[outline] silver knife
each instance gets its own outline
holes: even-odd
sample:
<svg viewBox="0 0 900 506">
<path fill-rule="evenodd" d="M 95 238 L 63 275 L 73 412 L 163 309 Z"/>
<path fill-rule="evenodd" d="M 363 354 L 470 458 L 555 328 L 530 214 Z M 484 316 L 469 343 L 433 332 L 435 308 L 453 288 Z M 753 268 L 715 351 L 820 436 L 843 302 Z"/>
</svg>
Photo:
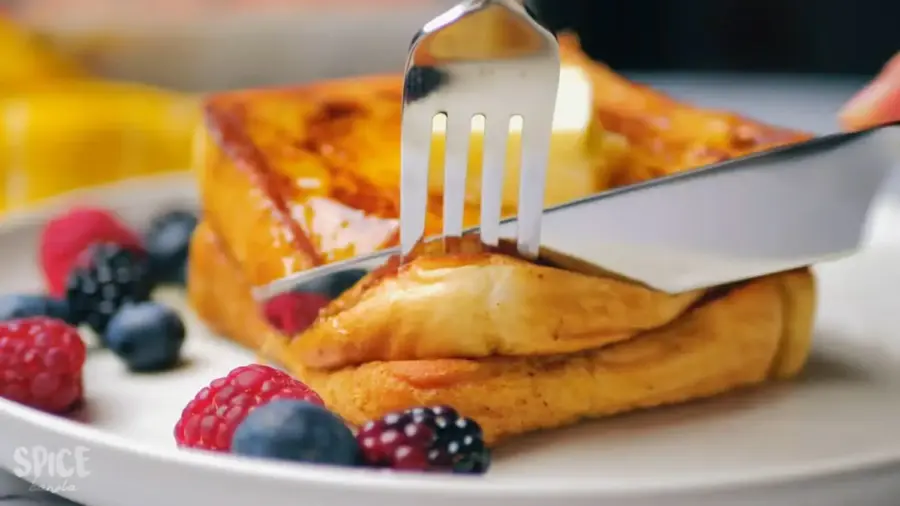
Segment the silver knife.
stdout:
<svg viewBox="0 0 900 506">
<path fill-rule="evenodd" d="M 720 285 L 844 257 L 857 251 L 864 241 L 869 209 L 892 167 L 900 161 L 900 122 L 851 133 L 834 134 L 622 188 L 610 190 L 545 210 L 543 216 L 542 245 L 661 291 L 673 293 Z M 287 291 L 318 291 L 349 271 L 370 270 L 399 252 L 399 248 L 392 248 L 307 270 L 253 289 L 254 298 L 260 302 Z M 516 220 L 512 217 L 501 224 L 501 236 L 515 237 Z"/>
</svg>

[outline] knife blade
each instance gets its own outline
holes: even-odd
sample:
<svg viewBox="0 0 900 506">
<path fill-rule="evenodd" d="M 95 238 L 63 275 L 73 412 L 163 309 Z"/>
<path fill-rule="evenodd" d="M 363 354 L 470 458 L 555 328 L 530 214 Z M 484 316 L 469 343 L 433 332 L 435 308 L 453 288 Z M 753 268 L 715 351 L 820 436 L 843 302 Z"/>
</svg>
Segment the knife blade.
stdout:
<svg viewBox="0 0 900 506">
<path fill-rule="evenodd" d="M 673 293 L 721 285 L 843 257 L 855 253 L 863 245 L 869 211 L 880 187 L 900 158 L 900 121 L 857 132 L 829 135 L 622 188 L 610 190 L 545 210 L 543 215 L 542 245 L 661 291 Z M 253 297 L 260 302 L 288 291 L 314 289 L 316 285 L 327 284 L 328 277 L 351 269 L 373 269 L 398 252 L 399 248 L 391 248 L 304 271 L 253 289 Z M 516 219 L 512 218 L 501 223 L 501 237 L 515 237 Z"/>
</svg>

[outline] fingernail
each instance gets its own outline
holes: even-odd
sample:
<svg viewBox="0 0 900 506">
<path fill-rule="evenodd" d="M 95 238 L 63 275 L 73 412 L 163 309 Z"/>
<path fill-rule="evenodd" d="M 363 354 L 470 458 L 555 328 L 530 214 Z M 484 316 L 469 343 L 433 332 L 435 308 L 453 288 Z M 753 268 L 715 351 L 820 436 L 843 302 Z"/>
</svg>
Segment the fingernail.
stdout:
<svg viewBox="0 0 900 506">
<path fill-rule="evenodd" d="M 863 126 L 873 120 L 880 115 L 882 109 L 893 93 L 900 89 L 900 53 L 897 53 L 884 67 L 871 83 L 850 99 L 840 111 L 839 116 L 842 122 L 846 125 L 857 127 Z"/>
<path fill-rule="evenodd" d="M 878 78 L 853 97 L 843 108 L 841 112 L 841 117 L 854 117 L 867 116 L 876 113 L 879 107 L 890 93 L 894 85 L 886 79 Z"/>
<path fill-rule="evenodd" d="M 839 121 L 845 129 L 854 130 L 866 128 L 885 121 L 888 116 L 895 114 L 896 104 L 897 96 L 900 91 L 900 82 L 894 79 L 886 79 L 879 77 L 850 100 L 839 112 Z"/>
</svg>

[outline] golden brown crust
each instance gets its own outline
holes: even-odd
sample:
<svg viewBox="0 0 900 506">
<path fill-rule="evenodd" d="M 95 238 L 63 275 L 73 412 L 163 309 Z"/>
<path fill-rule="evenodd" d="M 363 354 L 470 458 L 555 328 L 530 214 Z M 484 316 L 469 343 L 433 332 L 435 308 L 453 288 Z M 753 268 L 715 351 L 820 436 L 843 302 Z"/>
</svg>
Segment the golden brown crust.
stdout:
<svg viewBox="0 0 900 506">
<path fill-rule="evenodd" d="M 190 300 L 203 319 L 216 323 L 216 330 L 260 351 L 264 358 L 283 364 L 317 391 L 331 408 L 355 425 L 388 412 L 417 405 L 448 404 L 480 422 L 490 443 L 527 431 L 564 425 L 578 420 L 705 397 L 761 382 L 773 376 L 789 377 L 798 371 L 778 364 L 796 363 L 808 348 L 808 333 L 796 331 L 810 326 L 814 296 L 808 268 L 753 280 L 693 309 L 669 325 L 643 333 L 632 339 L 597 350 L 548 357 L 416 360 L 366 363 L 333 371 L 311 369 L 299 363 L 289 349 L 289 341 L 272 330 L 262 320 L 249 295 L 249 287 L 232 260 L 228 257 L 205 222 L 195 233 L 190 259 Z"/>
<path fill-rule="evenodd" d="M 205 129 L 199 133 L 197 162 L 205 214 L 254 286 L 321 263 L 344 259 L 397 243 L 401 77 L 397 76 L 373 76 L 308 84 L 294 88 L 232 92 L 212 96 L 205 105 Z M 598 174 L 596 187 L 584 187 L 585 195 L 615 185 L 637 182 L 778 145 L 808 138 L 807 134 L 774 127 L 732 114 L 693 107 L 627 80 L 582 54 L 574 37 L 562 36 L 562 58 L 566 63 L 580 66 L 592 82 L 594 102 L 591 142 L 592 160 Z M 428 232 L 440 232 L 441 201 L 437 196 L 429 206 Z M 466 206 L 466 225 L 477 225 L 477 210 Z"/>
<path fill-rule="evenodd" d="M 771 370 L 771 376 L 776 379 L 789 379 L 799 374 L 806 362 L 811 349 L 817 301 L 816 294 L 815 278 L 808 269 L 784 273 L 777 277 L 785 314 L 791 315 L 785 322 L 785 335 Z"/>
<path fill-rule="evenodd" d="M 614 186 L 636 183 L 781 145 L 793 143 L 810 138 L 809 134 L 766 124 L 730 112 L 705 109 L 678 101 L 652 88 L 637 84 L 616 73 L 604 64 L 593 61 L 581 51 L 578 41 L 575 37 L 565 35 L 560 37 L 563 61 L 587 69 L 587 75 L 593 86 L 593 112 L 598 127 L 626 138 L 628 148 L 611 168 L 609 183 Z"/>
<path fill-rule="evenodd" d="M 298 374 L 349 421 L 358 424 L 389 411 L 421 405 L 448 404 L 480 422 L 490 442 L 525 432 L 565 425 L 583 419 L 696 399 L 765 381 L 783 335 L 784 317 L 776 283 L 771 278 L 753 282 L 720 299 L 700 307 L 667 326 L 608 347 L 575 354 L 530 358 L 452 359 L 413 361 L 373 362 L 336 371 L 301 369 Z"/>
</svg>

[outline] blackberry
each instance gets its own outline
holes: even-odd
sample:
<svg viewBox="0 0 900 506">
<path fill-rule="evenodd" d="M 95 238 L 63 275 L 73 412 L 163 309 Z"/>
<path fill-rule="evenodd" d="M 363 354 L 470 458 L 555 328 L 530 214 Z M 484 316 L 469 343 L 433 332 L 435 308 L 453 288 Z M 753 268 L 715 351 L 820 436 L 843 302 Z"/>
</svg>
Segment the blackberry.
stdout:
<svg viewBox="0 0 900 506">
<path fill-rule="evenodd" d="M 378 420 L 367 422 L 356 435 L 366 465 L 401 470 L 439 471 L 469 474 L 484 474 L 490 466 L 490 452 L 484 443 L 482 429 L 475 421 L 460 415 L 455 409 L 447 406 L 416 407 L 403 412 L 391 413 Z"/>
<path fill-rule="evenodd" d="M 148 300 L 152 289 L 146 261 L 142 254 L 113 243 L 100 243 L 91 247 L 87 253 L 87 262 L 72 270 L 68 279 L 66 293 L 71 319 L 78 324 L 87 324 L 102 338 L 110 320 L 124 304 L 143 302 Z"/>
<path fill-rule="evenodd" d="M 431 66 L 414 66 L 408 70 L 404 84 L 404 102 L 409 103 L 414 102 L 423 98 L 447 82 L 447 75 L 439 69 Z"/>
</svg>

